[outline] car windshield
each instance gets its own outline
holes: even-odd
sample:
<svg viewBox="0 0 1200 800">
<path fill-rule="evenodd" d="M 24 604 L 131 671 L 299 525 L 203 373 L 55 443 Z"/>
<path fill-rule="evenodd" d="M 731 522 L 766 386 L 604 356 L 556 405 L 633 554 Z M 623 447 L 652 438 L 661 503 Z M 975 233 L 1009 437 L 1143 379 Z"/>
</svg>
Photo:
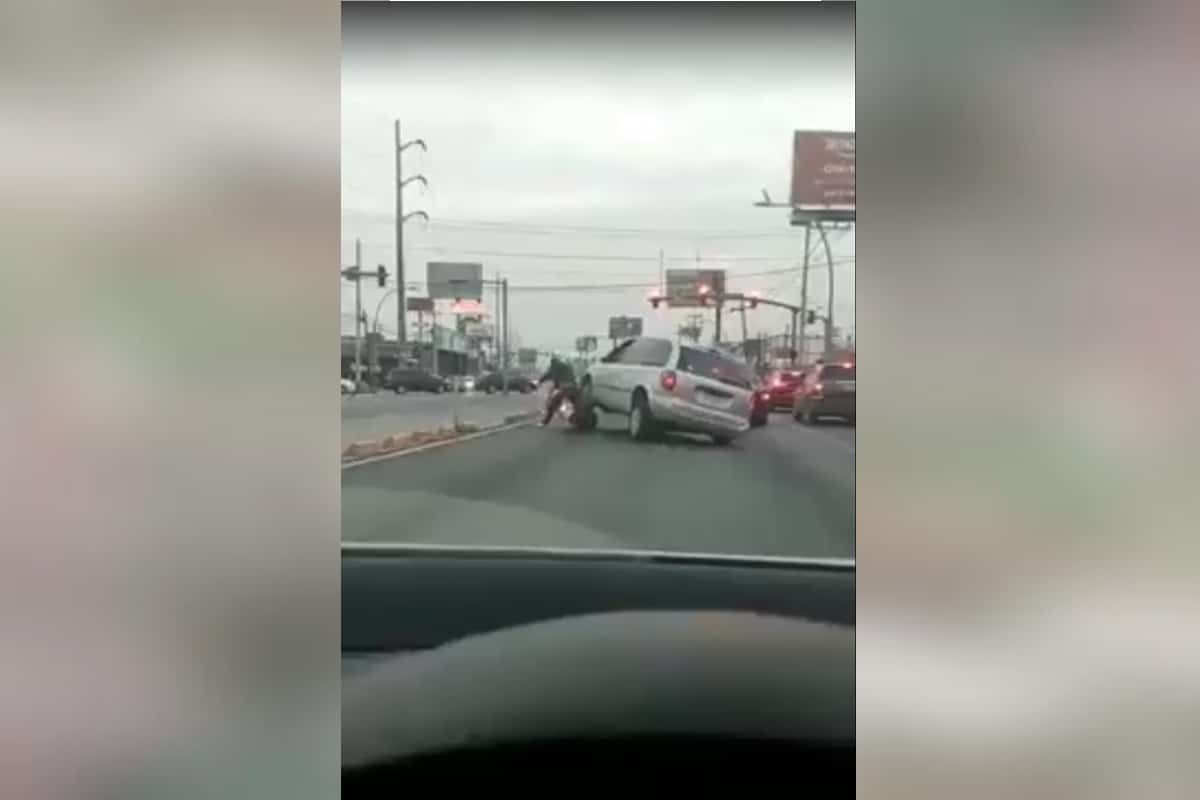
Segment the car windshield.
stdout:
<svg viewBox="0 0 1200 800">
<path fill-rule="evenodd" d="M 750 4 L 733 32 L 723 17 L 690 14 L 686 25 L 644 19 L 615 5 L 545 4 L 546 25 L 516 11 L 491 18 L 486 38 L 448 15 L 402 3 L 342 4 L 341 149 L 341 375 L 341 520 L 343 541 L 448 547 L 509 548 L 843 559 L 854 557 L 855 394 L 852 384 L 823 391 L 800 379 L 825 364 L 824 378 L 852 378 L 855 352 L 855 170 L 854 13 L 852 4 Z"/>
</svg>

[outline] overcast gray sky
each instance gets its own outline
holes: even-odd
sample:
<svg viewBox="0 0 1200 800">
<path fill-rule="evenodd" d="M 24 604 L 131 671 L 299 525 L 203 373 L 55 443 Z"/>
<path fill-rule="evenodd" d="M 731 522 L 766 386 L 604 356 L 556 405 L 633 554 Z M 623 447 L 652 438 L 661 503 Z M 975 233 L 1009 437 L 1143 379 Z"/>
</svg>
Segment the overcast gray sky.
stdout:
<svg viewBox="0 0 1200 800">
<path fill-rule="evenodd" d="M 702 266 L 727 268 L 731 289 L 750 290 L 798 303 L 803 233 L 787 225 L 786 211 L 752 208 L 764 187 L 779 201 L 788 197 L 791 133 L 796 129 L 854 130 L 854 39 L 852 11 L 819 10 L 823 4 L 780 4 L 753 17 L 724 8 L 672 14 L 669 4 L 623 17 L 618 5 L 553 14 L 505 11 L 496 3 L 464 20 L 414 4 L 347 4 L 343 6 L 342 147 L 342 260 L 352 264 L 356 236 L 363 240 L 364 264 L 395 267 L 393 121 L 400 118 L 404 138 L 423 138 L 430 151 L 406 150 L 404 172 L 426 174 L 431 186 L 406 188 L 405 211 L 425 209 L 432 224 L 414 220 L 405 227 L 406 283 L 423 282 L 427 260 L 481 261 L 488 276 L 500 273 L 510 279 L 510 311 L 521 345 L 570 351 L 578 334 L 605 335 L 610 315 L 644 315 L 647 333 L 672 334 L 687 312 L 650 310 L 646 288 L 569 290 L 562 287 L 620 283 L 657 283 L 660 248 L 668 268 Z M 853 234 L 835 234 L 835 322 L 852 331 L 854 318 Z M 759 309 L 748 318 L 749 333 L 781 333 L 789 320 L 782 311 Z M 827 282 L 822 253 L 810 275 L 809 305 L 825 306 Z M 342 291 L 342 331 L 353 331 L 353 292 L 347 283 Z M 382 305 L 382 330 L 393 336 L 397 311 L 392 297 Z M 372 317 L 383 290 L 364 282 L 364 306 Z M 741 325 L 729 314 L 725 325 Z"/>
</svg>

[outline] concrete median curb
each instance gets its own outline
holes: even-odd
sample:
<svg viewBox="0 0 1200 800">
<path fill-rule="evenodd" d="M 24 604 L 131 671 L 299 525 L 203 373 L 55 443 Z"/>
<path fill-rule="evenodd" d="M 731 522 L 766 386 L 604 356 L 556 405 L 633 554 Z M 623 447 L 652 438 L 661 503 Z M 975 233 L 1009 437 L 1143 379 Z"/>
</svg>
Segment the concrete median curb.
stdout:
<svg viewBox="0 0 1200 800">
<path fill-rule="evenodd" d="M 468 422 L 456 422 L 453 427 L 443 427 L 430 431 L 421 431 L 385 436 L 379 439 L 354 442 L 342 449 L 341 464 L 343 469 L 380 460 L 408 455 L 460 442 L 468 441 L 488 435 L 523 426 L 537 419 L 537 411 L 506 416 L 500 422 L 487 426 L 481 426 Z"/>
</svg>

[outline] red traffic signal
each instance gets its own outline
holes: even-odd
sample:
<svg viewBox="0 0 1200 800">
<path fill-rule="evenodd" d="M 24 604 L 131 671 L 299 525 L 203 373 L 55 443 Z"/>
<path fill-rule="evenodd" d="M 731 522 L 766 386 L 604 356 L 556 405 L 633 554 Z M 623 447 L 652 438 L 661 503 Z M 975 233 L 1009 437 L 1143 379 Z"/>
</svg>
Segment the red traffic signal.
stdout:
<svg viewBox="0 0 1200 800">
<path fill-rule="evenodd" d="M 751 309 L 756 309 L 760 298 L 760 293 L 757 291 L 751 291 L 747 296 L 748 304 Z"/>
<path fill-rule="evenodd" d="M 652 291 L 647 298 L 653 308 L 658 309 L 661 303 L 665 302 L 666 299 L 663 295 L 656 291 Z"/>
<path fill-rule="evenodd" d="M 697 292 L 698 296 L 699 305 L 708 305 L 711 294 L 711 287 L 702 283 L 698 288 Z"/>
</svg>

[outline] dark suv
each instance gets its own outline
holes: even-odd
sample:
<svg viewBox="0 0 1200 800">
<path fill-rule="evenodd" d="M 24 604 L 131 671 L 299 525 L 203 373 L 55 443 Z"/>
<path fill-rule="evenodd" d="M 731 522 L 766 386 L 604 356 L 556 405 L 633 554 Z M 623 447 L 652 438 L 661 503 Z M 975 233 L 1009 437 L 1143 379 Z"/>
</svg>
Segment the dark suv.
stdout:
<svg viewBox="0 0 1200 800">
<path fill-rule="evenodd" d="M 392 390 L 398 394 L 409 391 L 420 391 L 438 393 L 450 391 L 452 387 L 448 379 L 435 375 L 425 369 L 406 367 L 391 369 L 384 380 L 384 388 Z"/>
<path fill-rule="evenodd" d="M 476 391 L 483 391 L 490 394 L 503 390 L 505 374 L 500 372 L 493 372 L 483 376 L 476 380 L 475 387 Z M 535 382 L 526 375 L 511 370 L 507 374 L 508 391 L 515 391 L 524 394 L 532 392 L 537 388 Z"/>
<path fill-rule="evenodd" d="M 856 413 L 856 364 L 850 361 L 815 365 L 805 371 L 803 379 L 794 392 L 793 416 L 797 420 L 811 425 L 824 416 L 842 417 L 854 426 Z"/>
</svg>

